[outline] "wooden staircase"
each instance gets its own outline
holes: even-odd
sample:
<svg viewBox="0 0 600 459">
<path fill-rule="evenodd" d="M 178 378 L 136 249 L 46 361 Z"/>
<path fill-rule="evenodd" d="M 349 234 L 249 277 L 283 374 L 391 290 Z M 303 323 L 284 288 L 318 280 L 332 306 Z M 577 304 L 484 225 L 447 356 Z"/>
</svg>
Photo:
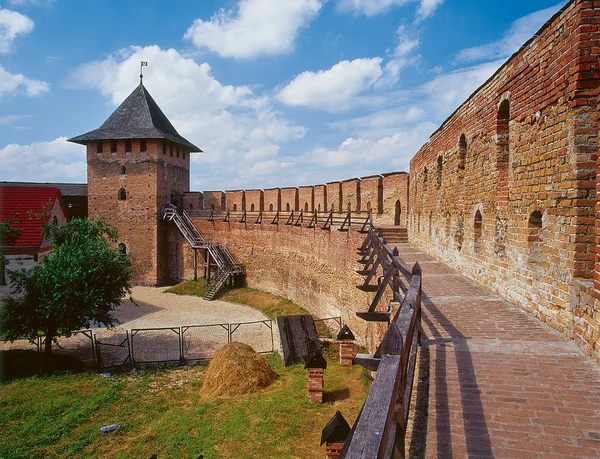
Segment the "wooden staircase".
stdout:
<svg viewBox="0 0 600 459">
<path fill-rule="evenodd" d="M 392 247 L 398 244 L 407 243 L 409 242 L 408 237 L 408 231 L 406 227 L 394 226 L 379 226 L 375 229 L 380 233 L 382 237 L 386 239 L 388 245 L 392 246 Z"/>
<path fill-rule="evenodd" d="M 212 242 L 202 234 L 185 211 L 180 215 L 175 208 L 166 208 L 163 215 L 163 220 L 174 222 L 191 247 L 195 249 L 206 249 L 218 267 L 218 273 L 210 282 L 206 293 L 203 299 L 213 300 L 222 288 L 226 285 L 227 281 L 237 275 L 242 275 L 246 272 L 242 264 L 237 263 L 225 245 L 218 242 Z"/>
</svg>

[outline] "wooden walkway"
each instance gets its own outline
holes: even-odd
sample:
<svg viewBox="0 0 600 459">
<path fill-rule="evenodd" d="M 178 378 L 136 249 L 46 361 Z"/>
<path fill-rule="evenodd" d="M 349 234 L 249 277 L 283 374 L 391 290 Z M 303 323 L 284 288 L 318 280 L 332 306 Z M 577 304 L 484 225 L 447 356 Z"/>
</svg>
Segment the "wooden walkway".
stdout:
<svg viewBox="0 0 600 459">
<path fill-rule="evenodd" d="M 408 244 L 398 244 L 400 256 L 411 265 L 418 260 L 423 270 L 423 327 L 427 338 L 423 344 L 419 378 L 415 383 L 417 402 L 412 438 L 406 440 L 412 457 L 444 458 L 600 458 L 600 367 L 573 342 L 529 315 Z"/>
</svg>

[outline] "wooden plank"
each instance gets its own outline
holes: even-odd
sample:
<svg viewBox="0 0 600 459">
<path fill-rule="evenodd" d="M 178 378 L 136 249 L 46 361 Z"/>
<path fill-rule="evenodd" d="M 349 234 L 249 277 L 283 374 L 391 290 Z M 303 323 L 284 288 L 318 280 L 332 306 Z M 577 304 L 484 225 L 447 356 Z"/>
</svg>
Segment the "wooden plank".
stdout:
<svg viewBox="0 0 600 459">
<path fill-rule="evenodd" d="M 370 371 L 377 371 L 380 363 L 380 359 L 375 357 L 371 354 L 356 354 L 355 358 L 355 362 Z"/>
<path fill-rule="evenodd" d="M 393 417 L 393 402 L 398 391 L 400 363 L 400 356 L 383 355 L 378 371 L 358 421 L 346 454 L 345 459 L 379 458 L 383 457 L 389 436 L 389 427 Z"/>
<path fill-rule="evenodd" d="M 374 311 L 376 312 L 365 311 L 367 312 L 356 312 L 357 316 L 362 319 L 369 322 L 389 322 L 391 314 L 388 312 L 380 312 Z"/>
</svg>

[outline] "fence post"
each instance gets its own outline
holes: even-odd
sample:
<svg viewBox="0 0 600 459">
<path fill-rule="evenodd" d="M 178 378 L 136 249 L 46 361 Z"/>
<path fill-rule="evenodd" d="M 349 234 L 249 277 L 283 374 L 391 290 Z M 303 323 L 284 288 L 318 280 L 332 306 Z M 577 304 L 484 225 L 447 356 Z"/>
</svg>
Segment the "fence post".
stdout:
<svg viewBox="0 0 600 459">
<path fill-rule="evenodd" d="M 134 357 L 133 352 L 133 336 L 131 336 L 131 342 L 130 339 L 130 335 L 128 331 L 126 329 L 126 335 L 128 348 L 130 359 L 132 369 L 135 365 Z"/>
<path fill-rule="evenodd" d="M 179 337 L 180 357 L 180 363 L 183 363 L 184 359 L 184 355 L 183 338 L 183 333 L 181 325 L 179 328 Z"/>
</svg>

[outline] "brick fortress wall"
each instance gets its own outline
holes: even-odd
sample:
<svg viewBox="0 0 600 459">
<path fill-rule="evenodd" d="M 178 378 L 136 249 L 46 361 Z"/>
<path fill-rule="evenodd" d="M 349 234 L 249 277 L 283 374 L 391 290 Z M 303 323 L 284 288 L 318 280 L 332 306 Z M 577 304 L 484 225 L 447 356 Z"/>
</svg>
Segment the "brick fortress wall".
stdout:
<svg viewBox="0 0 600 459">
<path fill-rule="evenodd" d="M 595 358 L 600 358 L 600 315 L 593 285 L 594 271 L 596 207 L 598 110 L 598 68 L 600 8 L 598 2 L 575 1 L 570 3 L 443 123 L 411 161 L 409 235 L 411 242 L 496 292 L 577 341 Z"/>
</svg>

